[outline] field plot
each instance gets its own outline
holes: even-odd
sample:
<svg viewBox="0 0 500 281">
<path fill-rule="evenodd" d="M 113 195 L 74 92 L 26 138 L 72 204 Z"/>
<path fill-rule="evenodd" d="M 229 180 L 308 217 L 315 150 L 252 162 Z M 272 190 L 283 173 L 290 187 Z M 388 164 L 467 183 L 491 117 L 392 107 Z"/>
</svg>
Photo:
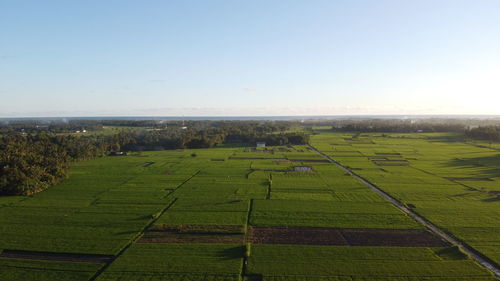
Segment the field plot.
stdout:
<svg viewBox="0 0 500 281">
<path fill-rule="evenodd" d="M 500 264 L 500 201 L 498 193 L 500 189 L 500 151 L 462 143 L 452 134 L 363 134 L 358 137 L 367 140 L 364 144 L 351 143 L 344 140 L 351 134 L 331 133 L 323 133 L 313 136 L 312 144 L 354 172 L 376 185 L 432 222 L 496 262 Z M 351 150 L 358 153 L 360 157 L 347 157 L 342 153 L 346 144 Z M 386 161 L 397 163 L 404 161 L 405 165 L 379 165 L 380 157 L 384 157 Z M 344 143 L 341 148 L 331 143 Z"/>
<path fill-rule="evenodd" d="M 11 280 L 188 281 L 278 280 L 283 281 L 368 280 L 428 281 L 435 280 L 495 280 L 489 273 L 456 249 L 450 247 L 364 185 L 335 166 L 324 162 L 318 154 L 305 146 L 260 148 L 240 147 L 174 151 L 149 152 L 123 157 L 109 157 L 75 164 L 67 181 L 35 196 L 1 199 L 0 207 L 0 280 Z M 385 158 L 369 159 L 362 155 L 370 153 L 350 147 L 345 154 L 353 168 L 359 162 L 376 179 L 387 179 L 386 174 L 399 172 L 412 166 L 379 166 L 371 160 L 403 159 L 411 163 L 404 153 L 393 155 L 394 151 L 380 147 L 372 156 Z M 407 182 L 418 186 L 422 182 L 432 182 L 447 192 L 462 184 L 416 170 L 419 177 Z M 470 225 L 482 229 L 483 239 L 496 239 L 479 222 Z M 342 140 L 350 145 L 374 145 L 376 141 Z M 486 253 L 493 244 L 482 244 Z M 327 148 L 335 152 L 336 146 L 327 143 Z M 415 197 L 428 203 L 420 192 Z M 408 145 L 404 151 L 416 155 Z M 461 198 L 452 202 L 466 202 Z M 307 167 L 311 169 L 298 169 L 294 167 Z M 418 210 L 421 203 L 415 201 Z"/>
<path fill-rule="evenodd" d="M 460 280 L 464 281 L 475 280 L 495 280 L 492 276 L 485 272 L 462 254 L 453 249 L 445 248 L 438 248 L 372 247 L 318 246 L 282 245 L 252 245 L 251 254 L 248 260 L 248 269 L 250 274 L 262 275 L 264 280 L 350 280 Z"/>
<path fill-rule="evenodd" d="M 191 245 L 181 244 L 144 244 L 140 243 L 134 245 L 130 248 L 109 267 L 97 280 L 101 281 L 130 280 L 167 280 L 171 281 L 184 280 L 197 280 L 201 281 L 205 280 L 224 281 L 240 280 L 243 258 L 245 251 L 245 247 L 241 245 L 205 245 L 195 244 Z"/>
<path fill-rule="evenodd" d="M 275 226 L 304 226 L 346 228 L 394 228 L 398 229 L 417 228 L 421 228 L 418 224 L 406 216 L 400 211 L 388 203 L 348 202 L 311 201 L 301 200 L 254 200 L 250 222 L 252 225 Z"/>
<path fill-rule="evenodd" d="M 72 262 L 50 261 L 31 260 L 6 258 L 0 258 L 0 280 L 26 280 L 49 281 L 67 281 L 71 280 L 78 281 L 85 281 L 90 279 L 104 264 L 92 263 L 78 263 Z"/>
</svg>

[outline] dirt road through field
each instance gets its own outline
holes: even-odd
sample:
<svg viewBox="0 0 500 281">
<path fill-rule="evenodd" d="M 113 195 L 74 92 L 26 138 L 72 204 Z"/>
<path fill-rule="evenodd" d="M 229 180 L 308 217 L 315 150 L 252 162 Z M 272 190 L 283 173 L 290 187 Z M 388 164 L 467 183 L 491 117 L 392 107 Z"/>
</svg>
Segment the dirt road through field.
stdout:
<svg viewBox="0 0 500 281">
<path fill-rule="evenodd" d="M 354 177 L 389 201 L 416 221 L 424 226 L 436 235 L 437 235 L 451 244 L 460 248 L 463 252 L 467 253 L 470 257 L 493 273 L 496 277 L 500 277 L 500 269 L 498 265 L 474 249 L 448 234 L 435 225 L 406 206 L 375 185 L 366 180 L 349 169 L 331 158 L 314 147 L 308 144 L 309 148 L 321 155 L 331 163 L 337 166 L 347 173 Z"/>
</svg>

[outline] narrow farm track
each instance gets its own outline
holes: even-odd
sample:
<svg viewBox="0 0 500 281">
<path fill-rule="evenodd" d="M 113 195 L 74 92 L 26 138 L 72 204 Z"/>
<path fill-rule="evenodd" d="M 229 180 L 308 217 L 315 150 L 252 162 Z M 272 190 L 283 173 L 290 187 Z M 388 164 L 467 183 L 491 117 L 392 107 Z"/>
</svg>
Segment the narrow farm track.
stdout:
<svg viewBox="0 0 500 281">
<path fill-rule="evenodd" d="M 463 142 L 464 144 L 480 148 L 490 149 L 496 151 L 500 151 L 500 148 L 498 148 L 490 146 L 483 145 L 466 142 Z"/>
<path fill-rule="evenodd" d="M 116 255 L 114 260 L 113 261 L 115 260 L 120 256 L 131 246 L 138 241 L 141 237 L 150 227 L 156 223 L 156 222 L 161 216 L 164 213 L 176 202 L 177 198 L 175 198 L 170 202 L 144 227 L 128 244 L 124 246 L 120 252 Z M 93 281 L 97 279 L 112 263 L 113 262 L 109 262 L 98 271 L 89 281 Z M 197 175 L 199 174 L 200 170 L 199 170 L 184 181 L 176 187 L 175 187 L 174 191 L 178 189 L 189 181 Z"/>
<path fill-rule="evenodd" d="M 349 169 L 331 158 L 314 147 L 308 144 L 308 147 L 319 154 L 331 163 L 342 169 L 345 172 L 349 174 L 376 192 L 419 223 L 423 225 L 433 233 L 455 246 L 459 247 L 462 251 L 466 253 L 477 262 L 493 273 L 496 277 L 500 277 L 500 268 L 497 264 L 486 257 L 479 252 L 459 240 L 448 234 L 437 226 L 412 210 L 375 185 L 366 180 Z"/>
</svg>

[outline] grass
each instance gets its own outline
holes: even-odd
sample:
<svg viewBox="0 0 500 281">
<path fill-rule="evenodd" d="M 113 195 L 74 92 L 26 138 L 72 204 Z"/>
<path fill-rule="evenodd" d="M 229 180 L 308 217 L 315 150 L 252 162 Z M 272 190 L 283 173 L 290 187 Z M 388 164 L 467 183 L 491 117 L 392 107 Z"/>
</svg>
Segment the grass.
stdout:
<svg viewBox="0 0 500 281">
<path fill-rule="evenodd" d="M 265 281 L 386 280 L 410 281 L 423 280 L 494 280 L 490 274 L 454 248 L 398 247 L 339 247 L 331 246 L 150 243 L 135 243 L 145 230 L 186 233 L 244 233 L 249 225 L 363 228 L 417 229 L 422 227 L 364 185 L 332 164 L 319 162 L 294 162 L 290 160 L 321 160 L 320 156 L 305 146 L 258 149 L 236 146 L 210 149 L 144 152 L 124 157 L 107 157 L 73 164 L 68 180 L 41 193 L 26 197 L 0 197 L 0 249 L 70 253 L 116 255 L 117 259 L 101 271 L 102 264 L 25 260 L 0 258 L 0 280 L 88 280 L 98 272 L 98 281 L 172 280 L 199 281 L 203 280 L 224 281 L 242 280 L 248 274 L 262 275 Z M 488 192 L 496 190 L 495 156 L 483 148 L 441 141 L 444 135 L 393 136 L 385 138 L 364 134 L 360 140 L 352 141 L 348 135 L 323 132 L 312 138 L 314 145 L 376 184 L 423 215 L 472 245 L 490 258 L 498 259 L 498 204 Z M 390 160 L 407 161 L 409 166 L 377 166 L 370 157 L 383 157 Z M 494 181 L 451 181 L 445 177 L 488 177 Z M 312 172 L 286 171 L 297 165 L 312 166 Z M 271 160 L 230 160 L 231 157 L 252 158 L 267 158 Z M 459 155 L 453 151 L 460 148 L 470 149 Z M 269 158 L 283 158 L 287 161 L 276 161 Z M 147 162 L 155 163 L 144 167 Z"/>
<path fill-rule="evenodd" d="M 160 280 L 239 280 L 242 266 L 245 247 L 241 245 L 199 245 L 135 244 L 122 256 L 113 263 L 97 280 L 137 280 L 149 276 L 153 276 Z"/>
<path fill-rule="evenodd" d="M 102 264 L 88 263 L 57 262 L 51 261 L 35 261 L 0 258 L 0 280 L 26 280 L 49 281 L 66 281 L 70 280 L 79 281 L 85 281 L 90 279 L 94 274 L 98 270 L 103 266 Z"/>
<path fill-rule="evenodd" d="M 500 236 L 496 235 L 500 226 L 500 201 L 494 192 L 500 191 L 500 153 L 495 150 L 462 143 L 455 134 L 384 134 L 364 134 L 364 139 L 370 139 L 372 144 L 357 145 L 344 141 L 351 134 L 321 132 L 321 134 L 312 136 L 312 144 L 355 172 L 376 185 L 392 196 L 409 206 L 432 222 L 500 264 Z M 380 153 L 391 153 L 399 155 L 399 159 L 408 161 L 408 166 L 392 166 L 376 167 L 370 157 L 381 156 Z M 331 143 L 346 144 L 353 153 L 357 153 L 363 157 L 345 157 L 338 146 L 330 145 Z M 489 179 L 489 181 L 481 180 L 455 180 L 451 178 L 468 178 Z"/>
<path fill-rule="evenodd" d="M 347 277 L 357 280 L 364 278 L 371 280 L 378 278 L 385 280 L 384 278 L 411 277 L 424 277 L 428 280 L 439 280 L 439 278 L 449 278 L 453 280 L 483 278 L 480 280 L 495 280 L 491 276 L 478 268 L 476 264 L 467 259 L 462 255 L 451 255 L 451 259 L 439 254 L 442 248 L 430 248 L 354 247 L 307 246 L 271 245 L 253 245 L 248 264 L 249 272 L 255 274 L 262 274 L 266 280 L 274 280 L 266 277 L 280 276 L 297 277 L 301 280 L 310 280 L 309 277 L 324 278 L 330 276 Z M 284 280 L 295 280 L 292 278 Z"/>
</svg>

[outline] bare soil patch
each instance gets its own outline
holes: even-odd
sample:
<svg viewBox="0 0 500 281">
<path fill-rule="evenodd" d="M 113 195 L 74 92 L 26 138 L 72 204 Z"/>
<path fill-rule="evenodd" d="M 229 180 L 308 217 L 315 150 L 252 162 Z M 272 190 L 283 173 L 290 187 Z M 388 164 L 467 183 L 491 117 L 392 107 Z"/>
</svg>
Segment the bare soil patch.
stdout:
<svg viewBox="0 0 500 281">
<path fill-rule="evenodd" d="M 338 229 L 322 228 L 294 227 L 250 227 L 250 242 L 257 244 L 287 244 L 310 245 L 349 245 L 341 234 Z"/>
<path fill-rule="evenodd" d="M 156 225 L 144 234 L 138 241 L 138 243 L 206 243 L 229 244 L 238 244 L 244 242 L 244 230 L 241 225 Z"/>
<path fill-rule="evenodd" d="M 178 225 L 158 224 L 151 227 L 148 231 L 161 231 L 179 233 L 204 234 L 243 234 L 245 233 L 243 225 L 196 225 L 192 224 Z M 235 204 L 238 200 L 234 200 Z M 233 201 L 229 202 L 233 203 Z"/>
<path fill-rule="evenodd" d="M 396 229 L 343 229 L 327 228 L 305 227 L 255 227 L 250 227 L 249 241 L 256 244 L 287 244 L 310 245 L 327 245 L 350 246 L 388 246 L 411 247 L 435 247 L 446 246 L 447 244 L 429 232 L 425 230 L 406 229 L 402 230 Z"/>
<path fill-rule="evenodd" d="M 138 241 L 138 243 L 179 243 L 183 244 L 185 243 L 189 244 L 194 243 L 204 243 L 227 244 L 239 244 L 244 243 L 244 234 L 225 234 L 203 233 L 180 233 L 172 231 L 149 231 L 144 234 Z"/>
<path fill-rule="evenodd" d="M 116 257 L 109 255 L 103 255 L 81 254 L 60 253 L 46 252 L 25 251 L 17 250 L 5 250 L 0 254 L 0 258 L 26 259 L 33 260 L 43 260 L 60 261 L 81 262 L 104 263 L 108 263 L 113 261 Z"/>
<path fill-rule="evenodd" d="M 273 158 L 255 157 L 231 157 L 228 159 L 233 160 L 264 160 L 281 161 L 286 161 L 289 159 L 283 158 Z"/>
<path fill-rule="evenodd" d="M 448 245 L 444 241 L 433 235 L 429 232 L 425 230 L 421 230 L 409 229 L 405 230 L 389 229 L 341 229 L 342 234 L 351 246 L 387 246 L 410 247 L 440 247 Z"/>
</svg>

